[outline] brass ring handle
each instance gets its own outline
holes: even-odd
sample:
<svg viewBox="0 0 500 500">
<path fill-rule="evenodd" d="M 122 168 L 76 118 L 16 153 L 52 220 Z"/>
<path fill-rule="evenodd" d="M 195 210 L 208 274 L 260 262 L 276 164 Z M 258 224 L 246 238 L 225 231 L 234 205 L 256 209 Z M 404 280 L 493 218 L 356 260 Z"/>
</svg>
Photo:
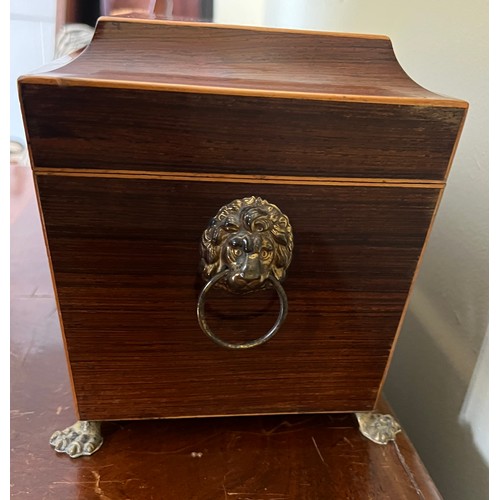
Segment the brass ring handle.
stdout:
<svg viewBox="0 0 500 500">
<path fill-rule="evenodd" d="M 286 317 L 288 310 L 288 303 L 286 293 L 278 280 L 272 274 L 267 278 L 277 291 L 280 301 L 280 309 L 278 317 L 272 328 L 264 335 L 254 340 L 246 342 L 239 342 L 235 343 L 227 342 L 221 339 L 212 331 L 207 322 L 205 316 L 205 299 L 207 294 L 213 285 L 227 276 L 230 270 L 224 270 L 216 275 L 207 282 L 200 294 L 197 305 L 197 315 L 199 324 L 204 333 L 217 344 L 225 348 L 232 349 L 244 349 L 258 346 L 266 342 L 275 335 L 282 325 Z"/>
</svg>

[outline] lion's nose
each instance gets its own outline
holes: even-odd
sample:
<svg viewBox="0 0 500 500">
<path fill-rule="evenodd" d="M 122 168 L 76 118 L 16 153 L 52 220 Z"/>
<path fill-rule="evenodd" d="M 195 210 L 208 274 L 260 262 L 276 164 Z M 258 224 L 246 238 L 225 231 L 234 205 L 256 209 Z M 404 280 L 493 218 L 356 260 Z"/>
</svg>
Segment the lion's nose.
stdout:
<svg viewBox="0 0 500 500">
<path fill-rule="evenodd" d="M 259 279 L 261 274 L 259 255 L 258 253 L 253 253 L 247 255 L 241 267 L 240 276 L 247 281 L 251 281 Z"/>
</svg>

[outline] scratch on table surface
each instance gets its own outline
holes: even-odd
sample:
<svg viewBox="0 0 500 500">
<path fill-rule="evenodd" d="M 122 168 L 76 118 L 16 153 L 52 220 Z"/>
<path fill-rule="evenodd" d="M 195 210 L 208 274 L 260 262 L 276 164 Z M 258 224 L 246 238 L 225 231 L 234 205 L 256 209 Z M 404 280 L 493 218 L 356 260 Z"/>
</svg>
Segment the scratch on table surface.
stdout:
<svg viewBox="0 0 500 500">
<path fill-rule="evenodd" d="M 101 500 L 112 500 L 112 499 L 106 496 L 100 487 L 101 476 L 100 475 L 97 471 L 91 471 L 95 479 L 94 492 L 99 496 Z"/>
<path fill-rule="evenodd" d="M 280 427 L 286 427 L 289 429 L 294 429 L 291 431 L 284 431 L 287 432 L 295 432 L 297 429 L 296 428 L 301 426 L 306 423 L 315 418 L 315 416 L 311 417 L 306 417 L 306 418 L 294 423 L 289 422 L 288 420 L 284 420 L 269 430 L 268 431 L 264 429 L 262 430 L 262 434 L 265 435 L 271 435 L 277 431 Z"/>
<path fill-rule="evenodd" d="M 348 438 L 344 436 L 343 439 L 346 442 L 352 447 L 350 448 L 354 448 L 354 447 L 352 443 Z"/>
<path fill-rule="evenodd" d="M 32 336 L 27 347 L 27 348 L 22 357 L 21 360 L 20 366 L 23 367 L 25 362 L 31 351 L 34 345 L 34 340 L 35 342 L 34 336 Z"/>
<path fill-rule="evenodd" d="M 11 410 L 11 417 L 22 417 L 27 415 L 31 415 L 35 413 L 34 411 L 28 411 L 22 412 L 19 410 Z"/>
<path fill-rule="evenodd" d="M 82 470 L 95 470 L 95 465 L 93 466 L 89 466 L 87 467 L 82 464 L 79 464 L 79 469 Z M 115 465 L 114 463 L 112 464 L 99 465 L 98 468 L 100 470 L 104 468 L 116 466 Z"/>
<path fill-rule="evenodd" d="M 395 449 L 399 460 L 409 479 L 412 486 L 420 498 L 424 498 L 423 494 L 419 487 L 411 470 L 407 464 L 395 440 L 392 440 Z"/>
<path fill-rule="evenodd" d="M 318 454 L 322 462 L 326 465 L 327 465 L 324 459 L 316 442 L 313 436 L 311 436 L 311 438 Z"/>
<path fill-rule="evenodd" d="M 224 496 L 225 500 L 227 500 L 228 496 L 227 491 L 225 485 L 226 478 L 229 473 L 230 472 L 226 472 L 224 475 L 223 479 L 222 486 L 224 492 Z"/>
<path fill-rule="evenodd" d="M 53 485 L 60 485 L 64 484 L 71 485 L 95 485 L 97 481 L 54 481 L 50 484 Z M 131 478 L 124 481 L 122 480 L 100 480 L 98 485 L 102 484 L 115 483 L 122 484 L 126 484 L 131 481 L 139 481 L 139 479 L 137 478 Z M 93 471 L 94 476 L 95 478 L 95 474 Z"/>
<path fill-rule="evenodd" d="M 282 500 L 286 499 L 286 495 L 282 493 L 278 493 L 266 492 L 262 493 L 262 492 L 258 494 L 260 498 L 261 496 L 267 497 L 272 497 L 277 499 Z M 248 499 L 249 498 L 251 499 L 255 498 L 255 493 L 249 492 L 227 492 L 225 491 L 226 496 L 230 496 L 249 495 Z"/>
<path fill-rule="evenodd" d="M 95 481 L 53 481 L 49 487 L 53 485 L 60 485 L 64 484 L 69 485 L 87 485 L 91 484 L 94 485 L 95 483 Z"/>
<path fill-rule="evenodd" d="M 241 496 L 240 500 L 254 500 L 258 498 L 262 500 L 266 499 L 269 500 L 286 500 L 287 495 L 283 493 L 271 492 L 259 492 L 257 498 L 255 493 L 256 492 L 236 491 L 228 491 L 225 484 L 226 483 L 226 479 L 230 471 L 229 471 L 224 474 L 222 483 L 222 487 L 224 494 L 224 500 L 230 500 L 230 497 L 235 496 Z"/>
<path fill-rule="evenodd" d="M 58 406 L 56 410 L 56 415 L 60 415 L 62 412 L 66 411 L 71 408 L 68 406 L 62 407 L 64 406 Z"/>
<path fill-rule="evenodd" d="M 194 448 L 200 449 L 206 442 L 217 437 L 220 433 L 220 431 L 217 431 L 204 438 L 194 443 L 189 443 L 184 446 L 177 448 L 173 450 L 157 451 L 143 450 L 134 450 L 128 451 L 129 454 L 133 454 L 156 455 L 168 455 L 179 454 Z"/>
</svg>

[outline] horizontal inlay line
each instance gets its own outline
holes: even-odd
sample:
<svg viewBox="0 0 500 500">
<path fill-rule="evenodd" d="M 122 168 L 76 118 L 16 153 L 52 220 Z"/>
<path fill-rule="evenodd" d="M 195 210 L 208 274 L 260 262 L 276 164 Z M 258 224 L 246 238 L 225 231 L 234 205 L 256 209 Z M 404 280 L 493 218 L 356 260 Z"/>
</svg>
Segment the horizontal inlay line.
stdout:
<svg viewBox="0 0 500 500">
<path fill-rule="evenodd" d="M 87 177 L 145 179 L 202 182 L 212 182 L 266 184 L 311 185 L 327 186 L 331 185 L 348 186 L 402 187 L 413 188 L 444 188 L 445 183 L 441 181 L 429 180 L 405 180 L 369 178 L 313 177 L 262 175 L 226 174 L 167 172 L 160 172 L 125 170 L 88 169 L 66 168 L 40 168 L 34 167 L 35 175 Z"/>
<path fill-rule="evenodd" d="M 238 88 L 218 86 L 210 86 L 137 81 L 131 80 L 96 79 L 83 77 L 69 77 L 57 74 L 57 69 L 52 74 L 31 76 L 27 75 L 19 79 L 20 84 L 40 84 L 60 86 L 75 86 L 113 88 L 140 90 L 223 95 L 231 95 L 251 97 L 259 97 L 326 101 L 345 102 L 357 102 L 377 104 L 400 105 L 417 105 L 433 107 L 467 108 L 468 104 L 464 101 L 445 99 L 383 96 L 324 93 L 258 89 L 252 88 Z"/>
</svg>

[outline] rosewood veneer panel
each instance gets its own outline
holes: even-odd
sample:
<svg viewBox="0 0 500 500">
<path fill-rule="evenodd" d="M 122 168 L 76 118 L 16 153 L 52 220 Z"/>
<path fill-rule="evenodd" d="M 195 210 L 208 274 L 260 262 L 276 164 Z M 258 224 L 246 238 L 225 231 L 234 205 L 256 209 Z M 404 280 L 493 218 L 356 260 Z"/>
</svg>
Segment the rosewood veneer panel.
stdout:
<svg viewBox="0 0 500 500">
<path fill-rule="evenodd" d="M 437 188 L 326 186 L 282 186 L 275 184 L 232 184 L 195 182 L 38 175 L 37 180 L 80 416 L 92 420 L 241 414 L 365 410 L 373 408 L 417 263 L 440 192 Z M 198 275 L 200 237 L 208 221 L 224 203 L 249 195 L 258 195 L 277 205 L 289 216 L 294 230 L 296 250 L 284 285 L 289 301 L 289 317 L 274 339 L 258 348 L 236 352 L 224 350 L 204 336 L 197 324 L 195 309 L 201 284 Z M 210 314 L 222 335 L 244 339 L 268 329 L 276 317 L 277 300 L 271 291 L 237 301 L 219 291 L 210 295 Z"/>
</svg>

